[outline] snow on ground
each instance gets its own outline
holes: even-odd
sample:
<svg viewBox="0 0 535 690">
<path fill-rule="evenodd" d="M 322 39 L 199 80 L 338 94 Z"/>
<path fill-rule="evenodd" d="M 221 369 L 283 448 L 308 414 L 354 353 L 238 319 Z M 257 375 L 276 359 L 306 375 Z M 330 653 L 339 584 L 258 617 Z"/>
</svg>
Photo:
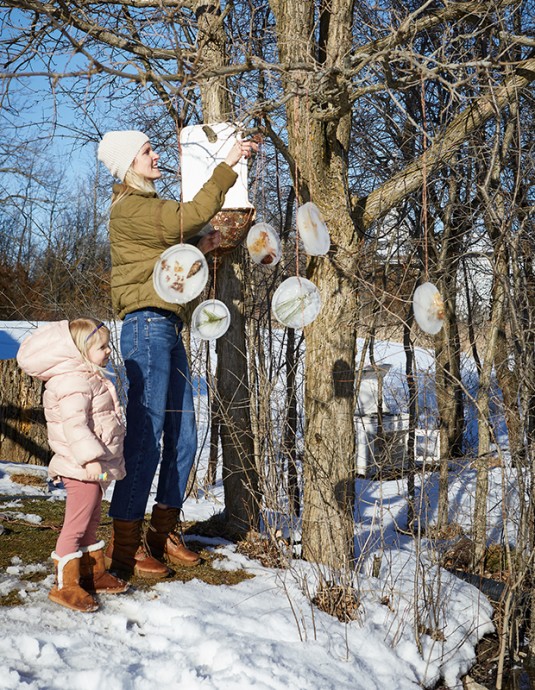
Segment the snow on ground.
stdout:
<svg viewBox="0 0 535 690">
<path fill-rule="evenodd" d="M 492 630 L 491 606 L 478 590 L 433 565 L 431 552 L 417 554 L 409 539 L 400 537 L 393 527 L 402 503 L 397 482 L 383 483 L 379 499 L 378 485 L 359 480 L 359 490 L 367 495 L 367 507 L 362 505 L 360 531 L 369 530 L 367 541 L 376 540 L 377 544 L 362 561 L 356 583 L 360 602 L 357 619 L 346 625 L 312 606 L 303 592 L 317 589 L 318 567 L 295 560 L 288 570 L 268 569 L 236 552 L 232 544 L 205 539 L 208 548 L 216 548 L 222 558 L 220 568 L 248 570 L 255 577 L 232 586 L 212 586 L 199 581 L 158 583 L 149 591 L 136 591 L 114 596 L 100 596 L 101 609 L 93 614 L 81 614 L 59 607 L 46 598 L 53 581 L 50 564 L 25 566 L 17 557 L 0 577 L 0 595 L 17 588 L 22 594 L 25 605 L 0 609 L 0 663 L 4 670 L 0 676 L 0 689 L 152 690 L 156 682 L 172 690 L 312 690 L 376 690 L 432 687 L 442 675 L 453 689 L 475 661 L 474 647 L 481 636 Z M 10 474 L 22 470 L 19 464 L 0 462 L 0 496 L 14 496 L 1 504 L 1 510 L 22 517 L 20 496 L 47 492 L 11 482 Z M 187 500 L 185 518 L 202 512 L 193 500 Z M 421 653 L 414 638 L 417 625 L 423 629 Z M 42 572 L 41 582 L 21 579 L 31 572 Z M 380 571 L 372 577 L 373 554 L 381 559 Z M 424 600 L 435 600 L 434 616 L 424 610 Z M 63 490 L 52 489 L 56 499 L 62 500 Z M 31 466 L 30 471 L 45 474 L 45 469 Z M 382 519 L 373 521 L 379 510 Z"/>
<path fill-rule="evenodd" d="M 435 565 L 432 545 L 414 542 L 399 529 L 406 525 L 406 484 L 401 481 L 375 482 L 365 478 L 356 480 L 356 549 L 359 566 L 354 583 L 360 601 L 356 620 L 345 624 L 313 607 L 307 594 L 316 592 L 320 576 L 328 581 L 330 574 L 318 566 L 294 559 L 286 570 L 268 569 L 236 552 L 234 545 L 218 540 L 203 540 L 209 549 L 218 549 L 220 568 L 243 568 L 255 577 L 232 586 L 214 586 L 195 580 L 188 582 L 160 582 L 147 591 L 131 591 L 121 595 L 100 597 L 101 609 L 93 614 L 82 614 L 62 608 L 46 599 L 53 582 L 51 563 L 26 565 L 17 557 L 0 576 L 0 596 L 17 589 L 25 603 L 19 607 L 0 607 L 0 690 L 153 690 L 156 683 L 169 690 L 412 690 L 423 687 L 432 688 L 441 676 L 451 688 L 461 689 L 460 679 L 475 661 L 475 646 L 481 637 L 492 630 L 490 603 L 477 589 Z M 47 495 L 56 500 L 64 500 L 63 489 L 21 486 L 9 478 L 22 467 L 0 457 L 0 510 L 34 522 L 39 517 L 25 514 L 20 495 Z M 469 526 L 474 474 L 461 467 L 450 483 L 452 520 Z M 223 493 L 220 479 L 212 493 L 185 501 L 185 520 L 203 520 L 223 508 Z M 429 474 L 417 490 L 428 519 L 432 520 L 436 506 L 436 477 Z M 491 473 L 492 503 L 499 504 L 500 481 L 495 469 Z M 24 327 L 19 324 L 8 332 L 13 350 Z M 492 529 L 500 530 L 500 513 L 492 513 Z M 24 471 L 45 475 L 45 468 L 24 466 Z M 25 579 L 33 571 L 41 581 Z"/>
</svg>

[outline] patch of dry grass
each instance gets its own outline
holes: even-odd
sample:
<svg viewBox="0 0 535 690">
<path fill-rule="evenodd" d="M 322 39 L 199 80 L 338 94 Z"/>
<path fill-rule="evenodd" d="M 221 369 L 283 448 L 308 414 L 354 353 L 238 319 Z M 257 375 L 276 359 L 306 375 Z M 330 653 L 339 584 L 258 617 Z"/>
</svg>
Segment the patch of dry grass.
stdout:
<svg viewBox="0 0 535 690">
<path fill-rule="evenodd" d="M 288 568 L 288 560 L 284 555 L 282 549 L 282 544 L 277 544 L 266 536 L 256 533 L 250 533 L 247 538 L 238 542 L 236 550 L 249 558 L 259 561 L 264 567 L 277 568 Z"/>
<path fill-rule="evenodd" d="M 40 488 L 44 488 L 48 485 L 46 479 L 42 476 L 33 474 L 21 473 L 10 474 L 10 480 L 21 485 L 30 486 L 35 486 Z"/>
<path fill-rule="evenodd" d="M 8 505 L 13 503 L 13 496 L 0 497 L 0 523 L 5 530 L 0 536 L 0 572 L 12 564 L 12 558 L 19 558 L 24 565 L 40 563 L 47 566 L 46 572 L 34 573 L 20 578 L 39 582 L 54 570 L 50 556 L 54 548 L 63 523 L 64 509 L 64 502 L 53 498 L 16 497 L 16 506 Z M 173 581 L 177 580 L 185 582 L 196 579 L 212 585 L 234 585 L 254 576 L 242 569 L 230 570 L 217 568 L 216 562 L 223 557 L 214 549 L 206 549 L 203 544 L 190 539 L 187 546 L 198 551 L 202 559 L 201 564 L 194 568 L 174 567 L 171 575 L 163 581 Z M 103 502 L 101 523 L 98 532 L 98 538 L 107 542 L 111 536 L 112 520 L 108 516 L 109 502 Z M 15 590 L 0 598 L 0 606 L 10 606 L 23 604 Z M 153 582 L 132 576 L 130 581 L 133 587 L 144 590 L 151 589 Z M 31 522 L 19 517 L 21 513 L 41 516 L 41 523 Z M 194 523 L 188 523 L 187 531 L 194 534 L 196 529 Z"/>
<path fill-rule="evenodd" d="M 336 585 L 333 583 L 323 583 L 318 589 L 312 601 L 318 608 L 332 616 L 336 617 L 339 621 L 348 623 L 356 619 L 358 614 L 358 610 L 360 605 L 356 592 L 351 586 Z"/>
</svg>

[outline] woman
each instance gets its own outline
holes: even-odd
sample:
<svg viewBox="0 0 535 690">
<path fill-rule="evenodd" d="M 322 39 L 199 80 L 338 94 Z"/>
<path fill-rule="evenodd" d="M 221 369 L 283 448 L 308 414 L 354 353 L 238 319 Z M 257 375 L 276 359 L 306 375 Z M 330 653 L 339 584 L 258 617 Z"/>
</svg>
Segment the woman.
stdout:
<svg viewBox="0 0 535 690">
<path fill-rule="evenodd" d="M 175 532 L 197 446 L 197 438 L 192 389 L 187 358 L 181 337 L 185 306 L 163 301 L 154 290 L 152 272 L 157 259 L 165 249 L 198 233 L 222 207 L 226 193 L 238 178 L 232 167 L 258 149 L 258 144 L 245 140 L 237 141 L 224 162 L 218 165 L 209 179 L 192 201 L 181 204 L 172 200 L 162 200 L 156 194 L 154 182 L 162 176 L 158 166 L 159 155 L 154 152 L 146 135 L 138 131 L 113 131 L 107 133 L 99 144 L 98 157 L 121 183 L 114 185 L 109 227 L 112 263 L 111 293 L 113 306 L 123 323 L 121 334 L 121 352 L 124 359 L 129 386 L 126 416 L 127 428 L 125 447 L 126 478 L 115 485 L 110 510 L 113 521 L 113 536 L 106 553 L 108 566 L 113 570 L 149 578 L 165 577 L 169 572 L 164 559 L 181 566 L 196 566 L 200 561 L 199 556 L 187 548 Z M 160 468 L 156 497 L 144 543 L 142 537 L 143 522 L 150 490 L 159 464 Z M 220 243 L 219 232 L 213 231 L 199 240 L 198 247 L 206 254 Z"/>
</svg>

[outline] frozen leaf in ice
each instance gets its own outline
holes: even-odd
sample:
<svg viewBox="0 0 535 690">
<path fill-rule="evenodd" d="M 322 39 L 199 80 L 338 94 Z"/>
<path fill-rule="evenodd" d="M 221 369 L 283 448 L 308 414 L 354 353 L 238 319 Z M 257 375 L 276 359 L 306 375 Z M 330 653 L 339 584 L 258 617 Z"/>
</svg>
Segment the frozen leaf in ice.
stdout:
<svg viewBox="0 0 535 690">
<path fill-rule="evenodd" d="M 306 253 L 313 256 L 325 255 L 329 251 L 330 245 L 330 236 L 327 227 L 317 206 L 312 202 L 307 202 L 298 208 L 296 218 L 297 228 Z"/>
<path fill-rule="evenodd" d="M 445 306 L 442 298 L 438 290 L 435 285 L 429 282 L 425 282 L 415 290 L 413 298 L 413 307 L 415 319 L 422 330 L 428 334 L 435 335 L 441 330 L 445 316 Z"/>
<path fill-rule="evenodd" d="M 203 302 L 197 306 L 192 315 L 191 324 L 191 331 L 193 336 L 205 340 L 213 340 L 219 338 L 228 330 L 230 323 L 230 312 L 224 303 L 219 300 L 211 299 Z"/>
<path fill-rule="evenodd" d="M 313 321 L 319 313 L 321 308 L 321 298 L 317 287 L 308 279 L 297 277 L 292 277 L 285 280 L 274 293 L 272 301 L 272 311 L 276 319 L 284 326 L 297 329 L 305 327 Z"/>
<path fill-rule="evenodd" d="M 202 262 L 198 260 L 193 263 L 188 272 L 187 277 L 188 278 L 192 277 L 193 276 L 201 270 L 202 266 Z"/>
<path fill-rule="evenodd" d="M 246 242 L 249 253 L 253 261 L 258 264 L 273 266 L 279 262 L 282 254 L 280 239 L 272 226 L 266 223 L 257 223 L 250 228 Z"/>
</svg>

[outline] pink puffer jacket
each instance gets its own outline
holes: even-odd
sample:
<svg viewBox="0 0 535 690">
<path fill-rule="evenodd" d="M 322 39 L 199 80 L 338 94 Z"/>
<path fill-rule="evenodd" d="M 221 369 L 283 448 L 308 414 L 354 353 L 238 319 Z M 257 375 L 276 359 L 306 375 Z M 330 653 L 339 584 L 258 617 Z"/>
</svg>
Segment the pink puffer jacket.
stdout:
<svg viewBox="0 0 535 690">
<path fill-rule="evenodd" d="M 94 459 L 101 463 L 103 471 L 108 473 L 108 481 L 101 483 L 104 489 L 111 479 L 122 479 L 125 475 L 123 452 L 123 444 L 125 429 L 122 419 L 122 412 L 114 385 L 98 371 L 94 371 L 81 355 L 70 335 L 68 321 L 64 320 L 41 326 L 24 340 L 17 354 L 18 365 L 28 374 L 46 382 L 43 402 L 47 426 L 49 444 L 54 454 L 48 469 L 50 477 L 66 477 L 81 480 L 88 480 L 84 465 Z"/>
</svg>

